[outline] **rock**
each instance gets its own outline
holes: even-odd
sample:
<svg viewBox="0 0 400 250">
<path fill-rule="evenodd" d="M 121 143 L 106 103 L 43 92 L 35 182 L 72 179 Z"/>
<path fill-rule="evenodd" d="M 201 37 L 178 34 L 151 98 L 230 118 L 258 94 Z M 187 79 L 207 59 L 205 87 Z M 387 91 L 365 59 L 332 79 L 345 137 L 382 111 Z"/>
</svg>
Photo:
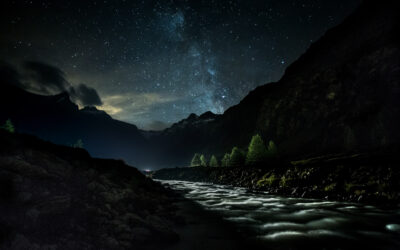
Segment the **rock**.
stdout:
<svg viewBox="0 0 400 250">
<path fill-rule="evenodd" d="M 20 192 L 18 196 L 18 200 L 20 200 L 22 202 L 28 202 L 30 201 L 32 197 L 32 193 L 28 192 Z"/>
<path fill-rule="evenodd" d="M 152 235 L 150 231 L 146 228 L 138 227 L 131 229 L 132 234 L 132 238 L 138 241 L 143 241 L 150 240 L 152 239 Z"/>
<path fill-rule="evenodd" d="M 33 208 L 31 209 L 26 212 L 26 216 L 34 222 L 36 222 L 37 219 L 40 213 L 39 210 L 35 209 L 37 208 Z"/>
<path fill-rule="evenodd" d="M 14 239 L 11 245 L 11 249 L 20 250 L 32 249 L 31 248 L 32 244 L 31 243 L 25 236 L 21 234 L 17 234 Z"/>
</svg>

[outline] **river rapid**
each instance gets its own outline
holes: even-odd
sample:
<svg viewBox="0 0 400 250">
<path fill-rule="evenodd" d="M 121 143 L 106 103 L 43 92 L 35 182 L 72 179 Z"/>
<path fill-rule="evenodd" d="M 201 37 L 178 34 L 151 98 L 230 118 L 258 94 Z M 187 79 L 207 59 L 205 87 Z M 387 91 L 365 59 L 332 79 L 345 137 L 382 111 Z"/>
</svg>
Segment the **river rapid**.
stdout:
<svg viewBox="0 0 400 250">
<path fill-rule="evenodd" d="M 229 221 L 232 225 L 246 240 L 256 242 L 267 249 L 400 249 L 400 208 L 390 210 L 362 204 L 300 198 L 294 198 L 271 195 L 265 192 L 253 192 L 242 188 L 205 183 L 178 181 L 159 181 L 164 185 L 183 193 L 185 197 L 198 203 L 205 209 L 216 213 L 225 220 Z"/>
</svg>

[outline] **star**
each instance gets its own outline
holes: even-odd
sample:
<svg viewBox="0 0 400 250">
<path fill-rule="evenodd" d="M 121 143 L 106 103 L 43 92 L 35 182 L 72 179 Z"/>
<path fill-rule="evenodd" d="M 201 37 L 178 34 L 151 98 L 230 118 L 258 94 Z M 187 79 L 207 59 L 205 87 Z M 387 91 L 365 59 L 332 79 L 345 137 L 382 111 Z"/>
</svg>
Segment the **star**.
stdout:
<svg viewBox="0 0 400 250">
<path fill-rule="evenodd" d="M 116 1 L 57 1 L 51 2 L 21 1 L 21 5 L 13 1 L 6 1 L 2 6 L 4 24 L 2 32 L 8 36 L 0 36 L 2 60 L 18 63 L 31 60 L 36 60 L 58 68 L 68 82 L 75 85 L 83 83 L 96 90 L 103 103 L 103 108 L 110 111 L 113 118 L 132 123 L 143 129 L 157 121 L 170 124 L 185 118 L 192 113 L 200 114 L 209 111 L 222 113 L 231 106 L 237 104 L 252 90 L 258 86 L 279 80 L 287 67 L 329 28 L 339 24 L 362 0 L 345 0 L 339 5 L 334 1 L 315 0 L 281 1 L 214 1 L 211 9 L 209 1 Z"/>
</svg>

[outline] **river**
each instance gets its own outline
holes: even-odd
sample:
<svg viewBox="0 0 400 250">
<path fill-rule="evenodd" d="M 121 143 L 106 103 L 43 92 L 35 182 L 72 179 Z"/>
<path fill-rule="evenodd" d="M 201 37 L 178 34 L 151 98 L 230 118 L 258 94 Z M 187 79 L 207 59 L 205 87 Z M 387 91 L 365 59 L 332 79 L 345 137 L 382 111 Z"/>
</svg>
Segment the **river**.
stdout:
<svg viewBox="0 0 400 250">
<path fill-rule="evenodd" d="M 271 195 L 265 192 L 253 192 L 242 188 L 205 183 L 178 181 L 160 181 L 165 185 L 183 193 L 185 197 L 198 203 L 205 209 L 216 213 L 225 220 L 229 221 L 244 238 L 259 242 L 269 249 L 400 249 L 400 209 L 384 209 L 369 205 L 302 198 L 293 198 Z"/>
</svg>

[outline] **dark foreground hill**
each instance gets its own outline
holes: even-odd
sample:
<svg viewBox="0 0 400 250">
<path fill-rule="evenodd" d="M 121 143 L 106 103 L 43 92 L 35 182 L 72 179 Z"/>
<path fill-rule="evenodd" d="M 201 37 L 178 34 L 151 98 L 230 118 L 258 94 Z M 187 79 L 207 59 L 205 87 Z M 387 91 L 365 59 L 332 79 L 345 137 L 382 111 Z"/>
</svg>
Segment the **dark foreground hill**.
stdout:
<svg viewBox="0 0 400 250">
<path fill-rule="evenodd" d="M 175 195 L 143 175 L 137 169 L 125 165 L 122 161 L 98 159 L 91 158 L 85 150 L 54 145 L 26 135 L 14 135 L 0 130 L 0 249 L 139 249 L 146 248 L 156 249 L 178 241 L 178 235 L 170 228 L 174 225 L 176 217 L 173 203 Z"/>
<path fill-rule="evenodd" d="M 179 194 L 146 177 L 136 169 L 125 164 L 121 161 L 91 158 L 85 150 L 55 145 L 32 136 L 20 134 L 12 134 L 0 129 L 0 249 L 9 250 L 25 250 L 60 249 L 64 250 L 87 249 L 143 249 L 147 250 L 160 249 L 195 249 L 199 246 L 209 249 L 227 250 L 243 249 L 243 244 L 251 244 L 241 238 L 234 229 L 215 214 L 205 211 L 197 204 L 185 199 Z"/>
</svg>

